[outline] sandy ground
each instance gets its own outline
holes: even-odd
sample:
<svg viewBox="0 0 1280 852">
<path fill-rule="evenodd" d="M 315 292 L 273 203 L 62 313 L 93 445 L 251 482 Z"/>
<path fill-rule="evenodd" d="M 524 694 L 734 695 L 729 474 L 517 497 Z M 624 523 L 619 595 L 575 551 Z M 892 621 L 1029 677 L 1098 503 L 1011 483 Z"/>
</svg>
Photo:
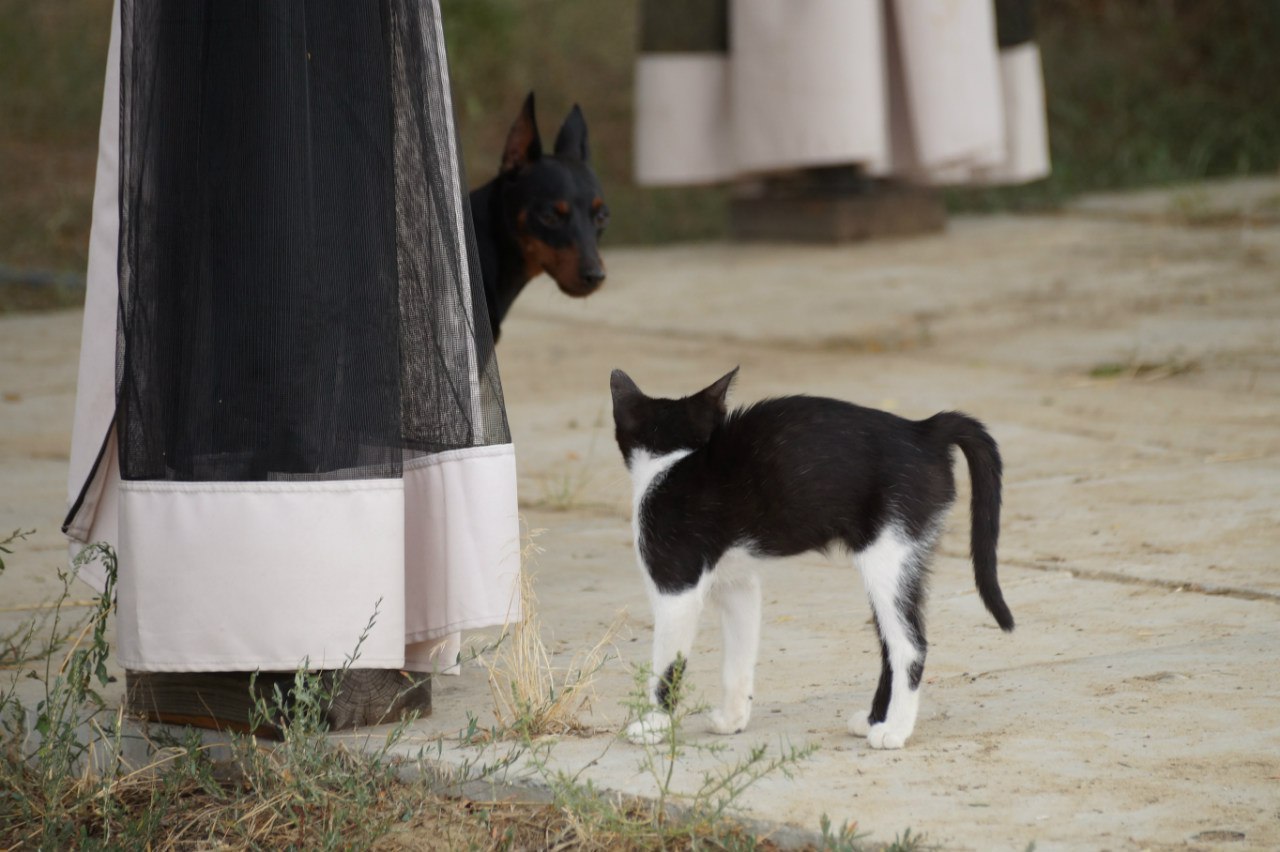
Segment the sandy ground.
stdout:
<svg viewBox="0 0 1280 852">
<path fill-rule="evenodd" d="M 625 611 L 617 658 L 600 671 L 587 721 L 601 730 L 555 744 L 551 761 L 611 790 L 652 793 L 637 747 L 616 740 L 634 665 L 647 661 L 652 622 L 631 550 L 628 481 L 611 434 L 608 370 L 622 366 L 651 394 L 687 394 L 741 364 L 736 401 L 795 391 L 834 395 L 917 418 L 954 407 L 984 419 L 1001 445 L 1007 465 L 1000 579 L 1019 629 L 1002 635 L 977 600 L 967 559 L 967 498 L 961 494 L 935 568 L 929 614 L 931 646 L 919 724 L 905 751 L 879 752 L 844 732 L 848 714 L 866 709 L 878 674 L 878 654 L 859 580 L 846 558 L 804 557 L 782 563 L 765 580 L 765 619 L 753 722 L 742 735 L 714 738 L 698 715 L 687 721 L 690 741 L 729 746 L 721 755 L 691 751 L 675 777 L 680 790 L 759 743 L 818 746 L 792 777 L 768 776 L 739 800 L 750 817 L 816 829 L 822 813 L 885 841 L 907 827 L 959 849 L 1280 849 L 1280 217 L 1280 181 L 1253 181 L 1087 200 L 1058 216 L 958 218 L 942 236 L 846 247 L 701 246 L 608 250 L 609 283 L 590 301 L 566 300 L 545 279 L 532 285 L 505 325 L 499 355 L 520 470 L 522 512 L 542 551 L 532 563 L 546 641 L 562 666 Z M 38 533 L 10 558 L 0 610 L 0 636 L 56 593 L 80 313 L 0 316 L 0 530 L 34 526 Z M 461 676 L 437 679 L 435 714 L 411 731 L 410 745 L 433 743 L 466 727 L 468 712 L 487 724 L 492 704 L 484 671 L 472 663 Z M 694 688 L 711 701 L 718 696 L 719 631 L 707 615 L 690 668 Z M 471 749 L 446 745 L 451 761 L 484 757 Z"/>
</svg>

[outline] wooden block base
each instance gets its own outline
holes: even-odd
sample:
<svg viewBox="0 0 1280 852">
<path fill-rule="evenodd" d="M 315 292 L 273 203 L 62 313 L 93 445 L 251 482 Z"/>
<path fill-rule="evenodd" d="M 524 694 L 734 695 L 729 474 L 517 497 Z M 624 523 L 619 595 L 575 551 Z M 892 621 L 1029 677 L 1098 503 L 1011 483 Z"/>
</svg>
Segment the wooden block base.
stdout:
<svg viewBox="0 0 1280 852">
<path fill-rule="evenodd" d="M 281 732 L 275 719 L 254 729 L 254 698 L 264 699 L 268 707 L 274 707 L 273 694 L 276 687 L 287 700 L 295 678 L 294 674 L 277 672 L 259 673 L 255 680 L 250 672 L 182 673 L 126 672 L 126 711 L 154 722 L 253 733 L 260 736 L 277 737 Z M 396 722 L 415 712 L 422 717 L 431 713 L 431 675 L 385 669 L 352 669 L 345 671 L 321 671 L 322 684 L 335 695 L 325 717 L 331 730 L 341 730 L 359 726 Z"/>
<path fill-rule="evenodd" d="M 836 243 L 931 233 L 944 230 L 946 222 L 946 209 L 940 194 L 930 189 L 864 178 L 851 168 L 810 169 L 741 187 L 730 201 L 730 232 L 733 238 L 744 241 L 771 241 Z"/>
</svg>

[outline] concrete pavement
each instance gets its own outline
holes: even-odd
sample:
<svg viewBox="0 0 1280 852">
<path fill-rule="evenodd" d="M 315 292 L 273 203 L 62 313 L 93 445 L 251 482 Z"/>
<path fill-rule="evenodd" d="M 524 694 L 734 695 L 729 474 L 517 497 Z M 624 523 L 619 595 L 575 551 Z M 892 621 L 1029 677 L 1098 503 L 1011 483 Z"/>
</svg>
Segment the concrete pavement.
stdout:
<svg viewBox="0 0 1280 852">
<path fill-rule="evenodd" d="M 867 707 L 878 673 L 878 654 L 859 580 L 845 557 L 792 559 L 765 580 L 765 620 L 753 720 L 744 734 L 712 736 L 699 716 L 687 721 L 690 740 L 728 746 L 724 754 L 689 753 L 676 776 L 680 790 L 759 743 L 818 746 L 791 779 L 770 775 L 739 800 L 751 817 L 815 830 L 823 812 L 885 841 L 906 827 L 958 849 L 1280 849 L 1280 216 L 1280 181 L 1249 181 L 1085 200 L 1057 216 L 957 217 L 943 236 L 845 247 L 691 246 L 604 250 L 611 274 L 604 290 L 587 301 L 566 300 L 547 279 L 533 283 L 505 323 L 499 358 L 520 469 L 522 511 L 542 550 L 532 565 L 546 642 L 561 666 L 626 612 L 616 658 L 600 671 L 585 721 L 599 730 L 589 737 L 565 737 L 550 750 L 552 765 L 578 770 L 603 788 L 646 795 L 654 786 L 638 769 L 641 750 L 615 738 L 635 665 L 647 660 L 652 623 L 630 546 L 628 481 L 611 434 L 608 370 L 622 366 L 651 394 L 688 394 L 740 363 L 735 401 L 793 392 L 834 395 L 917 418 L 955 407 L 987 421 L 1007 462 L 1000 579 L 1019 628 L 1003 636 L 977 601 L 967 560 L 967 497 L 958 500 L 935 568 L 929 612 L 931 646 L 919 724 L 905 751 L 877 752 L 844 731 L 848 714 Z M 5 632 L 55 593 L 79 330 L 79 312 L 0 316 L 0 530 L 34 526 L 37 535 L 9 559 L 0 622 Z M 493 704 L 484 670 L 474 663 L 459 677 L 437 678 L 434 715 L 411 729 L 406 748 L 429 744 L 456 762 L 490 756 L 455 742 L 472 712 L 485 724 Z M 719 629 L 707 617 L 689 668 L 694 688 L 712 701 L 718 694 Z M 514 768 L 512 782 L 537 776 Z"/>
</svg>

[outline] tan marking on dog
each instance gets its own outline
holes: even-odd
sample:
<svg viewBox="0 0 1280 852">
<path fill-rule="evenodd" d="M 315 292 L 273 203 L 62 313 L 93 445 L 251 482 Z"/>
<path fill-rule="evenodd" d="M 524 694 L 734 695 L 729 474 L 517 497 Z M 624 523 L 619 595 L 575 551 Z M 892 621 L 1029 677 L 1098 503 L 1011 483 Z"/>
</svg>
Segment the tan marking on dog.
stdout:
<svg viewBox="0 0 1280 852">
<path fill-rule="evenodd" d="M 580 254 L 578 246 L 572 245 L 557 249 L 527 232 L 527 211 L 522 211 L 517 217 L 517 238 L 525 265 L 526 278 L 531 279 L 544 271 L 553 278 L 562 292 L 575 297 L 585 297 L 598 288 L 586 284 L 579 278 Z"/>
</svg>

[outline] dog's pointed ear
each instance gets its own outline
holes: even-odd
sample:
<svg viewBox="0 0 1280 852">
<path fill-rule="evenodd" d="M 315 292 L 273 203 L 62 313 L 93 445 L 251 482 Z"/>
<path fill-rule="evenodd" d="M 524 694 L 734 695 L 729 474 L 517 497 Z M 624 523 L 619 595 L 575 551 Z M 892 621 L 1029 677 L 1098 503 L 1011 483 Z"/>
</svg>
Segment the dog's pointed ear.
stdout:
<svg viewBox="0 0 1280 852">
<path fill-rule="evenodd" d="M 739 370 L 736 365 L 734 369 L 703 390 L 700 395 L 713 402 L 721 414 L 727 413 L 727 396 Z"/>
<path fill-rule="evenodd" d="M 634 426 L 636 406 L 645 396 L 632 379 L 620 369 L 614 369 L 611 374 L 610 383 L 615 424 L 620 429 L 627 429 Z"/>
<path fill-rule="evenodd" d="M 510 128 L 504 148 L 500 173 L 513 172 L 541 158 L 542 149 L 536 122 L 534 104 L 534 94 L 531 90 L 527 95 L 520 113 Z"/>
<path fill-rule="evenodd" d="M 580 107 L 575 104 L 564 121 L 557 135 L 554 151 L 557 156 L 579 160 L 586 163 L 589 159 L 588 136 L 586 122 Z"/>
</svg>

